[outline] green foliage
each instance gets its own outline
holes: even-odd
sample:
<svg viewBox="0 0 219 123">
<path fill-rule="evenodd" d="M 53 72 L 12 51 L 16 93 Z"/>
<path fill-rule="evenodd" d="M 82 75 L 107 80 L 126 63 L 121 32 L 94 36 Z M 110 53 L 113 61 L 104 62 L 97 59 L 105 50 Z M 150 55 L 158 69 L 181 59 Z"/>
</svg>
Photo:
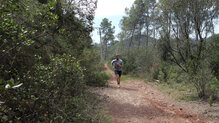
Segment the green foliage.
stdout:
<svg viewBox="0 0 219 123">
<path fill-rule="evenodd" d="M 215 77 L 213 77 L 209 83 L 207 89 L 208 87 L 208 91 L 209 95 L 210 95 L 214 98 L 218 98 L 217 97 L 219 93 L 219 80 Z"/>
<path fill-rule="evenodd" d="M 151 84 L 153 84 L 158 87 L 158 89 L 162 92 L 166 93 L 167 94 L 173 98 L 177 100 L 191 101 L 198 100 L 199 100 L 199 97 L 195 94 L 195 90 L 194 86 L 190 85 L 192 84 L 187 84 L 181 83 L 171 82 L 170 84 L 161 82 L 154 82 Z"/>
<path fill-rule="evenodd" d="M 212 74 L 210 70 L 206 64 L 208 63 L 205 63 L 207 62 L 203 63 L 202 67 L 198 69 L 197 73 L 195 75 L 193 72 L 188 74 L 190 82 L 189 80 L 189 82 L 193 83 L 197 91 L 199 97 L 201 98 L 205 96 L 206 96 L 207 86 L 211 81 L 212 79 Z"/>
<path fill-rule="evenodd" d="M 123 61 L 125 65 L 124 64 L 123 70 L 123 74 L 131 73 L 135 72 L 136 68 L 135 59 L 134 57 L 121 57 L 121 58 Z"/>
<path fill-rule="evenodd" d="M 159 72 L 160 72 L 158 68 L 152 68 L 151 70 L 152 76 L 151 76 L 153 80 L 158 80 L 159 78 Z"/>
<path fill-rule="evenodd" d="M 204 98 L 207 96 L 212 95 L 214 99 L 218 97 L 219 86 L 219 83 L 216 77 L 215 78 L 207 64 L 207 62 L 203 62 L 201 66 L 203 67 L 199 68 L 196 74 L 192 73 L 189 74 L 182 71 L 176 66 L 171 65 L 167 63 L 164 63 L 159 66 L 158 75 L 158 79 L 162 82 L 166 82 L 171 85 L 174 84 L 180 83 L 183 84 L 188 85 L 192 84 L 195 88 L 197 93 L 200 98 Z M 182 97 L 182 99 L 187 98 L 185 94 L 185 97 Z"/>
<path fill-rule="evenodd" d="M 212 106 L 213 102 L 213 97 L 211 95 L 209 98 L 209 105 Z"/>
<path fill-rule="evenodd" d="M 122 61 L 123 59 L 124 65 L 123 70 L 123 74 L 132 74 L 136 75 L 143 76 L 150 74 L 152 66 L 154 59 L 154 53 L 153 51 L 142 48 L 136 49 L 131 47 L 130 52 L 124 49 L 125 50 L 120 50 L 122 51 L 118 53 L 120 54 Z M 116 54 L 117 50 L 115 50 L 115 46 L 116 47 L 122 43 L 123 42 L 119 42 L 117 46 L 116 45 L 111 47 L 110 48 L 111 54 Z M 114 59 L 115 56 L 113 55 L 109 57 L 110 60 Z"/>
<path fill-rule="evenodd" d="M 0 119 L 2 123 L 3 122 L 13 121 L 17 121 L 26 122 L 24 121 L 33 122 L 37 121 L 58 122 L 64 121 L 69 122 L 85 122 L 99 120 L 100 117 L 96 117 L 95 114 L 91 114 L 91 112 L 94 112 L 91 107 L 95 107 L 95 102 L 97 105 L 97 99 L 94 99 L 94 96 L 89 96 L 88 93 L 83 91 L 85 87 L 85 81 L 82 67 L 79 64 L 75 58 L 68 55 L 63 55 L 63 56 L 51 58 L 51 63 L 48 65 L 35 65 L 37 71 L 32 75 L 27 73 L 21 81 L 24 84 L 20 87 L 15 89 L 12 88 L 0 90 L 1 92 L 1 101 L 5 102 L 0 106 L 2 107 L 0 115 L 8 118 L 4 119 Z M 10 83 L 15 83 L 14 80 L 10 80 Z M 8 85 L 13 86 L 12 84 Z M 19 113 L 22 112 L 22 115 Z"/>
<path fill-rule="evenodd" d="M 198 100 L 199 98 L 197 95 L 193 94 L 184 94 L 178 98 L 181 100 L 190 101 Z"/>
<path fill-rule="evenodd" d="M 104 86 L 108 84 L 108 80 L 110 77 L 104 70 L 103 63 L 100 63 L 100 59 L 99 55 L 100 56 L 98 52 L 94 50 L 91 50 L 85 49 L 82 55 L 80 63 L 83 65 L 84 69 L 85 79 L 87 81 L 85 81 L 87 85 L 96 86 Z"/>
<path fill-rule="evenodd" d="M 135 0 L 131 8 L 126 9 L 126 15 L 121 20 L 121 27 L 122 31 L 118 34 L 119 41 L 116 45 L 109 48 L 110 54 L 120 53 L 124 62 L 124 73 L 132 74 L 145 77 L 149 80 L 157 79 L 161 82 L 165 82 L 171 85 L 177 83 L 188 85 L 192 83 L 196 90 L 200 98 L 213 94 L 216 98 L 217 85 L 214 81 L 215 76 L 218 80 L 218 41 L 218 35 L 214 35 L 214 22 L 218 17 L 218 2 L 215 0 L 210 1 L 206 0 L 197 1 L 185 0 L 162 0 L 158 1 L 150 0 Z M 109 59 L 113 58 L 109 55 Z M 212 37 L 208 38 L 210 34 Z"/>
<path fill-rule="evenodd" d="M 110 78 L 111 77 L 107 72 L 103 71 L 99 72 L 101 71 L 96 71 L 98 72 L 95 72 L 93 77 L 95 77 L 95 80 L 93 80 L 93 83 L 89 83 L 88 85 L 100 86 L 104 86 L 108 85 L 108 81 Z"/>
<path fill-rule="evenodd" d="M 130 78 L 126 75 L 122 75 L 120 79 L 122 82 L 127 82 L 129 79 Z M 133 78 L 132 77 L 132 79 L 133 79 Z"/>
<path fill-rule="evenodd" d="M 112 21 L 110 21 L 106 18 L 105 17 L 102 21 L 100 27 L 101 25 L 101 30 L 103 34 L 103 39 L 106 44 L 108 41 L 113 41 L 114 39 L 114 34 L 113 36 L 115 27 L 113 26 L 112 28 Z"/>
<path fill-rule="evenodd" d="M 92 52 L 90 32 L 92 31 L 92 22 L 94 14 L 95 5 L 95 1 L 90 2 L 83 0 L 73 4 L 69 1 L 64 1 L 58 0 L 54 1 L 50 0 L 24 0 L 20 1 L 16 0 L 9 0 L 0 2 L 0 57 L 0 122 L 98 122 L 104 120 L 104 116 L 96 108 L 98 100 L 95 96 L 86 91 L 86 84 L 105 85 L 109 77 L 105 74 L 99 64 L 99 61 L 92 57 L 98 54 L 96 52 Z M 82 10 L 86 7 L 86 11 Z"/>
<path fill-rule="evenodd" d="M 101 23 L 100 25 L 101 29 L 101 32 L 103 36 L 101 38 L 102 43 L 101 44 L 101 55 L 103 56 L 100 56 L 104 58 L 100 60 L 106 60 L 108 56 L 108 45 L 110 42 L 112 46 L 114 43 L 114 37 L 115 39 L 114 35 L 115 31 L 115 27 L 113 26 L 112 25 L 112 21 L 110 21 L 106 18 L 104 18 Z"/>
<path fill-rule="evenodd" d="M 219 34 L 218 34 L 216 35 L 215 35 L 210 38 L 210 42 L 208 48 L 208 52 L 210 55 L 210 66 L 212 69 L 214 73 L 214 74 L 217 78 L 218 80 L 219 78 Z"/>
<path fill-rule="evenodd" d="M 160 69 L 158 77 L 160 81 L 168 82 L 170 69 L 167 63 L 165 62 L 163 62 L 162 64 L 161 62 Z"/>
<path fill-rule="evenodd" d="M 161 71 L 160 70 L 158 74 L 158 78 L 160 81 L 164 81 L 164 73 Z"/>
</svg>

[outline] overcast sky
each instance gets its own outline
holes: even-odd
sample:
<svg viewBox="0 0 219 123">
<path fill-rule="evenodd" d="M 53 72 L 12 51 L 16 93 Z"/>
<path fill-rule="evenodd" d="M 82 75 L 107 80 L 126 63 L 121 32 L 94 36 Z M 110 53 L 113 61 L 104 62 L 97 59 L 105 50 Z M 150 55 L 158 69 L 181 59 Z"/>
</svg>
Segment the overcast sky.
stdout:
<svg viewBox="0 0 219 123">
<path fill-rule="evenodd" d="M 124 17 L 125 13 L 125 9 L 126 7 L 130 8 L 132 4 L 133 4 L 135 0 L 98 0 L 98 2 L 95 16 L 94 23 L 94 27 L 99 27 L 101 22 L 103 18 L 108 18 L 111 22 L 112 20 L 112 25 L 115 26 L 115 34 L 117 34 L 121 31 L 119 27 L 119 23 L 123 15 Z M 97 30 L 95 30 L 92 35 L 93 35 L 92 37 L 95 43 L 99 43 L 99 36 Z"/>
<path fill-rule="evenodd" d="M 126 7 L 130 7 L 133 4 L 134 0 L 98 0 L 97 8 L 96 13 L 96 17 L 99 18 L 103 18 L 107 16 L 107 17 L 111 16 L 124 15 L 124 11 Z"/>
<path fill-rule="evenodd" d="M 94 23 L 94 27 L 99 27 L 101 22 L 103 18 L 108 18 L 111 22 L 112 20 L 112 25 L 116 27 L 115 30 L 115 35 L 117 35 L 121 30 L 119 26 L 120 21 L 125 14 L 125 9 L 126 7 L 130 8 L 132 4 L 133 4 L 135 0 L 98 0 L 98 2 L 95 16 Z M 94 30 L 92 34 L 92 38 L 94 42 L 95 43 L 99 43 L 99 36 L 97 30 Z M 218 33 L 219 33 L 219 23 L 218 23 L 215 29 L 215 32 Z"/>
</svg>

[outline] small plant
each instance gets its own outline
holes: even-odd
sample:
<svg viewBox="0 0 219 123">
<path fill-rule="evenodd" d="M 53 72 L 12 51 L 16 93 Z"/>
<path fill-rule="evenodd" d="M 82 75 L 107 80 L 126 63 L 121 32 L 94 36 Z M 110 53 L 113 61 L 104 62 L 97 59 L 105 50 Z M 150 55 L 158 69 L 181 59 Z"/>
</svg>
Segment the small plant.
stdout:
<svg viewBox="0 0 219 123">
<path fill-rule="evenodd" d="M 206 97 L 208 89 L 207 87 L 209 83 L 211 83 L 213 77 L 210 69 L 209 68 L 208 63 L 207 65 L 207 61 L 204 63 L 203 61 L 197 70 L 196 71 L 192 70 L 189 72 L 188 73 L 189 78 L 189 82 L 193 83 L 193 84 L 197 91 L 199 97 L 201 98 Z"/>
<path fill-rule="evenodd" d="M 213 98 L 212 94 L 209 98 L 209 105 L 212 106 L 213 102 Z"/>
</svg>

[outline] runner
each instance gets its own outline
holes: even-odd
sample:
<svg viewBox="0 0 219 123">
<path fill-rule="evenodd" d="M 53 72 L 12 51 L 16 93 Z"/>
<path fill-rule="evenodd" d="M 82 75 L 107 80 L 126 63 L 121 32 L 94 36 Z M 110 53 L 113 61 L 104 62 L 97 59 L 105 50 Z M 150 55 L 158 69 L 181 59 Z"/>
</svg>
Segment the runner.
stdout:
<svg viewBox="0 0 219 123">
<path fill-rule="evenodd" d="M 115 75 L 116 75 L 117 83 L 118 87 L 120 87 L 120 79 L 122 72 L 123 62 L 119 57 L 121 56 L 117 55 L 116 54 L 116 59 L 112 60 L 112 62 L 111 63 L 114 69 Z"/>
</svg>

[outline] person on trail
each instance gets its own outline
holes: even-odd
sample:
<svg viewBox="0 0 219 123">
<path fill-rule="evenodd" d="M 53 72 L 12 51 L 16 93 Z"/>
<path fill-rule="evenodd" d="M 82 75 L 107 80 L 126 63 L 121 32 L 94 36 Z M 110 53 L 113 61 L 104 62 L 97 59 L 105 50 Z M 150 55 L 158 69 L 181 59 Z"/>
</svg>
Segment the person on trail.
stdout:
<svg viewBox="0 0 219 123">
<path fill-rule="evenodd" d="M 115 75 L 116 75 L 117 83 L 118 87 L 120 87 L 120 79 L 122 72 L 123 62 L 119 57 L 121 56 L 117 55 L 116 54 L 116 59 L 112 60 L 112 62 L 111 63 L 114 69 Z"/>
</svg>

